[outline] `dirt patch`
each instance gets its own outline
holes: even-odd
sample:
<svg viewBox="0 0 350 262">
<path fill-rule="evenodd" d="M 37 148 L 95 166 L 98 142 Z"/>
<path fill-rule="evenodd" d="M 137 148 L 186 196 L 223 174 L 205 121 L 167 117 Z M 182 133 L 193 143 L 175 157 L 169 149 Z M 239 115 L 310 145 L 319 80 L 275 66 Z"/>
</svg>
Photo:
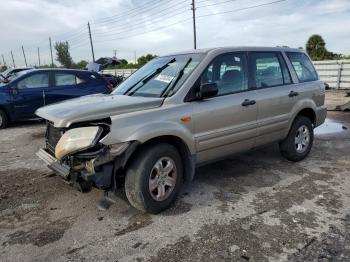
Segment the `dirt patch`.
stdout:
<svg viewBox="0 0 350 262">
<path fill-rule="evenodd" d="M 150 215 L 143 213 L 139 213 L 134 215 L 129 219 L 128 226 L 125 228 L 116 232 L 115 235 L 115 236 L 119 236 L 138 230 L 147 226 L 153 223 L 153 222 Z"/>
<path fill-rule="evenodd" d="M 278 216 L 282 216 L 281 223 L 268 225 L 264 223 L 264 213 L 254 215 L 241 219 L 233 220 L 228 224 L 215 224 L 205 225 L 194 237 L 192 241 L 188 236 L 180 238 L 179 241 L 160 250 L 156 256 L 151 258 L 150 261 L 244 261 L 248 260 L 255 261 L 268 261 L 277 254 L 283 253 L 284 250 L 297 249 L 302 247 L 307 244 L 311 237 L 305 233 L 299 230 L 301 225 L 298 221 L 303 221 L 303 226 L 312 227 L 316 226 L 315 221 L 315 214 L 311 213 L 304 214 L 295 214 L 293 219 L 286 211 Z"/>
<path fill-rule="evenodd" d="M 23 168 L 19 168 L 15 170 L 5 171 L 0 171 L 0 211 L 8 209 L 12 209 L 24 204 L 42 203 L 48 196 L 54 194 L 59 189 L 65 186 L 61 180 L 57 176 L 51 177 L 51 171 L 44 172 L 31 169 Z"/>
<path fill-rule="evenodd" d="M 1 245 L 5 246 L 17 244 L 32 244 L 40 247 L 58 240 L 62 237 L 66 230 L 69 229 L 73 222 L 72 218 L 65 218 L 59 220 L 47 222 L 42 224 L 32 228 L 28 231 L 17 231 L 8 235 L 7 236 L 8 240 Z"/>
<path fill-rule="evenodd" d="M 45 137 L 45 131 L 43 130 L 44 131 L 34 132 L 32 134 L 32 138 L 35 139 L 42 139 L 42 141 Z"/>
<path fill-rule="evenodd" d="M 313 261 L 349 261 L 350 253 L 350 249 L 349 245 L 350 239 L 350 215 L 347 215 L 343 220 L 341 227 L 342 228 L 338 228 L 334 226 L 330 226 L 328 233 L 322 233 L 320 237 L 311 239 L 309 243 L 299 250 L 291 255 L 288 256 L 288 260 L 296 262 Z"/>
<path fill-rule="evenodd" d="M 181 200 L 177 200 L 172 207 L 168 209 L 161 213 L 161 215 L 165 216 L 169 216 L 178 215 L 184 214 L 190 211 L 192 206 L 192 205 Z"/>
<path fill-rule="evenodd" d="M 272 192 L 266 192 L 257 194 L 257 200 L 253 202 L 256 207 L 257 212 L 264 210 L 270 210 L 274 209 L 281 210 L 285 210 L 295 205 L 301 204 L 304 200 L 310 200 L 322 194 L 324 201 L 330 201 L 334 204 L 334 208 L 339 208 L 341 205 L 341 201 L 335 194 L 334 190 L 329 189 L 329 186 L 325 185 L 320 185 L 315 182 L 318 181 L 331 181 L 333 177 L 332 175 L 324 174 L 320 173 L 312 172 L 305 170 L 305 175 L 303 179 L 290 184 L 288 186 L 284 186 L 274 187 Z"/>
</svg>

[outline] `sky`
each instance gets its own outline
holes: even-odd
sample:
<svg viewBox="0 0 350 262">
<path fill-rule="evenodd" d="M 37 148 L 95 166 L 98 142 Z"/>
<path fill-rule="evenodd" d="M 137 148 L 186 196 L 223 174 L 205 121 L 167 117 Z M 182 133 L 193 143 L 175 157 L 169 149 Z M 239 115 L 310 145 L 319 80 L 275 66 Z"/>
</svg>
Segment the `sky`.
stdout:
<svg viewBox="0 0 350 262">
<path fill-rule="evenodd" d="M 4 54 L 5 62 L 12 65 L 11 50 L 13 53 L 16 66 L 25 66 L 22 50 L 22 44 L 26 55 L 28 65 L 38 65 L 38 47 L 42 64 L 50 64 L 49 36 L 53 43 L 59 41 L 69 41 L 70 51 L 74 61 L 77 62 L 83 59 L 88 61 L 92 60 L 87 24 L 90 21 L 95 57 L 113 56 L 116 49 L 117 57 L 133 61 L 136 53 L 136 57 L 149 53 L 160 55 L 186 50 L 193 49 L 193 32 L 191 0 L 45 0 L 0 0 L 1 15 L 0 20 L 0 30 L 2 34 L 0 44 L 0 54 Z M 279 46 L 304 47 L 308 37 L 314 34 L 321 34 L 329 51 L 344 54 L 350 54 L 350 0 L 286 0 L 282 1 L 266 0 L 195 0 L 196 10 L 197 48 L 206 48 L 224 46 Z"/>
</svg>

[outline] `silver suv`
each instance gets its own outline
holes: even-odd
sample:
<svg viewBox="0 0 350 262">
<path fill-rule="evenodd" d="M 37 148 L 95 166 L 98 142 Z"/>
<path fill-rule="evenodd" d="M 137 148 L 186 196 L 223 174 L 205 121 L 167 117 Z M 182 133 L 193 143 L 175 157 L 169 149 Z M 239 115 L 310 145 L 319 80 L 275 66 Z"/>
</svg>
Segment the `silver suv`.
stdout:
<svg viewBox="0 0 350 262">
<path fill-rule="evenodd" d="M 197 166 L 266 144 L 273 142 L 279 142 L 281 154 L 290 161 L 299 161 L 305 158 L 311 150 L 313 139 L 313 129 L 324 122 L 326 117 L 325 98 L 325 84 L 320 81 L 313 65 L 308 56 L 302 50 L 289 48 L 233 47 L 191 51 L 156 58 L 138 70 L 126 80 L 111 94 L 92 95 L 40 108 L 35 114 L 47 120 L 46 147 L 37 153 L 46 164 L 59 175 L 77 185 L 82 191 L 87 190 L 93 186 L 113 192 L 124 185 L 127 198 L 134 207 L 145 212 L 157 213 L 168 207 L 175 199 L 184 180 L 189 181 L 193 179 Z"/>
</svg>

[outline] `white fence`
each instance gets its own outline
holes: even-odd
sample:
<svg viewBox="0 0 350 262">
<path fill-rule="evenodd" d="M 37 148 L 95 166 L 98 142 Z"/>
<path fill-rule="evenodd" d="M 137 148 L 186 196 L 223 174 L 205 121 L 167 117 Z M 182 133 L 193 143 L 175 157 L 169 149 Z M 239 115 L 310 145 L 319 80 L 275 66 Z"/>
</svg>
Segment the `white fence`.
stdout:
<svg viewBox="0 0 350 262">
<path fill-rule="evenodd" d="M 331 60 L 327 61 L 314 61 L 314 64 L 320 77 L 320 79 L 328 83 L 329 87 L 335 89 L 350 89 L 350 60 Z"/>
<path fill-rule="evenodd" d="M 123 76 L 124 79 L 128 77 L 138 69 L 110 69 L 108 70 L 103 70 L 103 73 L 108 74 L 110 74 L 116 76 Z"/>
</svg>

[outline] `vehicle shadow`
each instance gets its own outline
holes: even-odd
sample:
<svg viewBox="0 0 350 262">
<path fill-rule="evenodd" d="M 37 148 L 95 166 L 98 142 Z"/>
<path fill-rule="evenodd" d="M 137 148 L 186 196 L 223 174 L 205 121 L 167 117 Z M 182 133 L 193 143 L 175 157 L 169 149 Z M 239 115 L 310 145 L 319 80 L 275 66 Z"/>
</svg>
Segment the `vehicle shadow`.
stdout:
<svg viewBox="0 0 350 262">
<path fill-rule="evenodd" d="M 45 121 L 42 119 L 37 119 L 35 120 L 29 120 L 21 121 L 10 123 L 8 127 L 6 129 L 18 128 L 29 127 L 34 127 L 34 128 L 45 124 Z"/>
</svg>

